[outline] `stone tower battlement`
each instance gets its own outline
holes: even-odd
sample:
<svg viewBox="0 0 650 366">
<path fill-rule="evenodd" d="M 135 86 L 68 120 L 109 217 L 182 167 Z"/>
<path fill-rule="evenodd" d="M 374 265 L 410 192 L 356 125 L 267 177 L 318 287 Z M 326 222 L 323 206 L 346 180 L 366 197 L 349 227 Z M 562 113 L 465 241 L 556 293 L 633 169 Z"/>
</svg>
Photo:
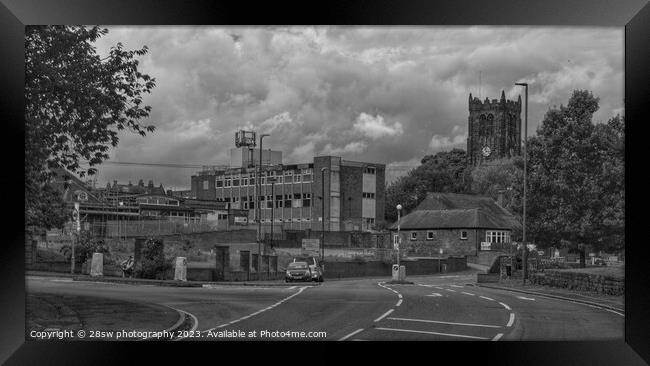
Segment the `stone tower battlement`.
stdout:
<svg viewBox="0 0 650 366">
<path fill-rule="evenodd" d="M 521 151 L 521 114 L 522 108 L 521 95 L 517 101 L 507 100 L 503 90 L 500 99 L 491 99 L 487 98 L 483 101 L 469 94 L 468 107 L 469 108 L 467 154 L 469 162 L 473 165 L 486 161 L 519 155 Z"/>
</svg>

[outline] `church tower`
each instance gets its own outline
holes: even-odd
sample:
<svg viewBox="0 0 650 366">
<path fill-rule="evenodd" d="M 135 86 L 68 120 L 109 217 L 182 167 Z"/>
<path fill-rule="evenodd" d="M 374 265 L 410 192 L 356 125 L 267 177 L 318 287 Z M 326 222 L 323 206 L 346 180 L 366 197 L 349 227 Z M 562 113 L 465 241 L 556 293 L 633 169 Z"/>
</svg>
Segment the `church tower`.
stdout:
<svg viewBox="0 0 650 366">
<path fill-rule="evenodd" d="M 468 160 L 471 165 L 476 165 L 482 162 L 520 155 L 521 151 L 521 112 L 522 108 L 521 95 L 517 101 L 506 100 L 504 90 L 502 92 L 500 100 L 495 99 L 491 101 L 487 98 L 482 102 L 477 98 L 473 98 L 470 92 L 469 97 L 469 107 L 467 153 Z"/>
</svg>

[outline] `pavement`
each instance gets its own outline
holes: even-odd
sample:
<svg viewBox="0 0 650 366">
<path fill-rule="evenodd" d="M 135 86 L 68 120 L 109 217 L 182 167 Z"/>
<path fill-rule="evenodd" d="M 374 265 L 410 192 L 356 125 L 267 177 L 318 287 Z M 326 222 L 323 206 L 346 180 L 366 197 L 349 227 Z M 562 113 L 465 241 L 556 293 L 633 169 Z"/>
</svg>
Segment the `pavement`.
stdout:
<svg viewBox="0 0 650 366">
<path fill-rule="evenodd" d="M 534 285 L 523 285 L 521 281 L 511 281 L 507 282 L 482 284 L 477 284 L 478 287 L 506 290 L 516 292 L 565 300 L 579 302 L 595 306 L 599 306 L 624 313 L 624 296 L 614 296 L 574 290 L 544 286 Z"/>
<path fill-rule="evenodd" d="M 186 332 L 176 339 L 201 341 L 252 340 L 341 340 L 348 341 L 371 340 L 473 340 L 496 341 L 521 340 L 624 340 L 624 313 L 603 307 L 536 294 L 516 292 L 511 288 L 490 288 L 476 285 L 476 269 L 462 272 L 425 276 L 408 276 L 407 280 L 414 284 L 389 284 L 390 277 L 350 279 L 324 282 L 312 287 L 305 284 L 245 286 L 240 283 L 226 285 L 216 284 L 206 287 L 174 287 L 158 286 L 152 283 L 135 286 L 123 283 L 76 281 L 72 278 L 62 278 L 27 276 L 28 294 L 48 294 L 72 297 L 96 297 L 104 300 L 121 301 L 172 308 L 186 315 Z M 115 313 L 103 317 L 128 319 L 128 315 L 117 307 Z M 163 329 L 169 325 L 156 324 L 156 329 Z"/>
</svg>

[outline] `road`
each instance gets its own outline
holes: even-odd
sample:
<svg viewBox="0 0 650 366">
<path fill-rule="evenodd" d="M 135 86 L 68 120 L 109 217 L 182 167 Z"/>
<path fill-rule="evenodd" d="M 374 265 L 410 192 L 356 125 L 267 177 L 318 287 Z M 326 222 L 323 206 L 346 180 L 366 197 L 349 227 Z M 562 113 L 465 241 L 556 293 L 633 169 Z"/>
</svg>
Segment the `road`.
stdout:
<svg viewBox="0 0 650 366">
<path fill-rule="evenodd" d="M 475 273 L 409 278 L 415 285 L 390 285 L 385 283 L 389 278 L 342 280 L 327 281 L 315 287 L 298 285 L 284 287 L 214 286 L 206 288 L 165 287 L 85 282 L 47 278 L 27 277 L 27 293 L 56 295 L 87 296 L 168 307 L 187 313 L 191 323 L 187 328 L 184 340 L 326 340 L 366 341 L 377 340 L 472 340 L 495 341 L 522 340 L 622 340 L 624 333 L 624 315 L 614 311 L 566 301 L 474 286 Z M 161 325 L 157 330 L 168 328 Z"/>
</svg>

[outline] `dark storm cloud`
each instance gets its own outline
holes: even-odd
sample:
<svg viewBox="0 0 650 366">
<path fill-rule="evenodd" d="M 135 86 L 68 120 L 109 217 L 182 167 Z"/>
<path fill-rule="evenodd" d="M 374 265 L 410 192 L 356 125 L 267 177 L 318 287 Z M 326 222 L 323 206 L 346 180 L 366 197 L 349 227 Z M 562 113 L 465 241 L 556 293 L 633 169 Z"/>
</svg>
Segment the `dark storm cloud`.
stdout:
<svg viewBox="0 0 650 366">
<path fill-rule="evenodd" d="M 601 28 L 416 27 L 133 27 L 111 27 L 109 34 L 98 42 L 99 52 L 105 52 L 111 44 L 122 42 L 128 50 L 148 45 L 150 52 L 139 61 L 141 70 L 155 77 L 158 85 L 145 101 L 154 108 L 147 122 L 157 126 L 157 131 L 143 138 L 123 133 L 119 146 L 112 153 L 112 160 L 160 163 L 225 164 L 229 163 L 229 149 L 234 147 L 234 131 L 244 127 L 272 135 L 264 140 L 264 146 L 283 151 L 285 162 L 304 162 L 319 154 L 341 155 L 346 159 L 385 163 L 391 166 L 390 177 L 404 171 L 392 167 L 417 164 L 423 155 L 465 146 L 468 94 L 498 99 L 504 89 L 508 98 L 515 99 L 523 92 L 513 85 L 517 80 L 530 82 L 529 130 L 532 134 L 548 108 L 566 102 L 573 89 L 588 89 L 601 98 L 601 108 L 595 119 L 604 121 L 623 107 L 623 29 Z M 107 165 L 100 170 L 99 182 L 138 180 L 141 174 L 167 186 L 188 187 L 192 170 L 156 169 L 127 170 Z"/>
</svg>

